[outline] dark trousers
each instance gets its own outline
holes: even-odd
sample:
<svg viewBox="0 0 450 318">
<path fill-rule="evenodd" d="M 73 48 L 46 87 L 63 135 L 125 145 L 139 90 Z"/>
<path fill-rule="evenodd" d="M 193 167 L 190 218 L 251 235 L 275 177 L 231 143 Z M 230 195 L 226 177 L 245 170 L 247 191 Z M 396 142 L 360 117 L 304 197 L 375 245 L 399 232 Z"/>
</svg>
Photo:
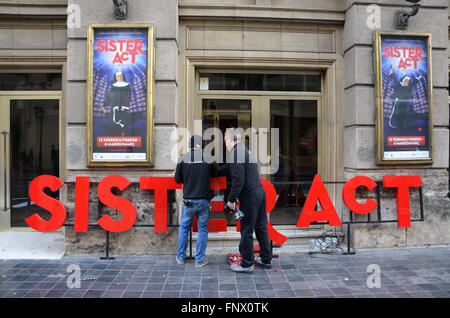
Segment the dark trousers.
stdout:
<svg viewBox="0 0 450 318">
<path fill-rule="evenodd" d="M 241 221 L 241 230 L 240 228 L 241 238 L 239 247 L 239 251 L 242 257 L 241 266 L 244 267 L 249 267 L 253 265 L 254 259 L 253 236 L 254 231 L 260 246 L 260 257 L 264 263 L 270 263 L 272 259 L 272 254 L 267 227 L 266 200 L 266 196 L 265 191 L 261 188 L 239 196 L 240 204 L 240 208 L 244 213 L 244 217 Z"/>
</svg>

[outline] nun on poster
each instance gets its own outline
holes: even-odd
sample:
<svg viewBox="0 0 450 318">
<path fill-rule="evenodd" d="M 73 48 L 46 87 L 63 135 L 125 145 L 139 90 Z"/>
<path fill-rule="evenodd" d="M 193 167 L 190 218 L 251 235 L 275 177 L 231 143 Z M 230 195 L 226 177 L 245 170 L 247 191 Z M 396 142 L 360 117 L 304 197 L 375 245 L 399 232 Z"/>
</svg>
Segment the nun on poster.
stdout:
<svg viewBox="0 0 450 318">
<path fill-rule="evenodd" d="M 115 73 L 111 82 L 111 88 L 106 97 L 102 110 L 106 115 L 107 111 L 105 107 L 110 106 L 111 112 L 107 116 L 109 124 L 111 128 L 111 134 L 114 136 L 126 136 L 130 125 L 130 116 L 131 88 L 130 84 L 126 80 L 125 75 L 121 72 Z"/>
</svg>

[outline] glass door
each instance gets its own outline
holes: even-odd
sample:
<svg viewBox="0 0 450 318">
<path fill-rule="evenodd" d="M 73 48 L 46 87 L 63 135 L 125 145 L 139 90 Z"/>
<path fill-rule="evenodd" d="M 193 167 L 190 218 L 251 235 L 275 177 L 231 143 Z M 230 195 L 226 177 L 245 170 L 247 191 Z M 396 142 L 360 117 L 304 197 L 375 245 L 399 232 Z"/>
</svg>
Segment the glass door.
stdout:
<svg viewBox="0 0 450 318">
<path fill-rule="evenodd" d="M 310 183 L 318 172 L 319 134 L 318 124 L 319 120 L 319 109 L 320 99 L 316 97 L 266 96 L 262 98 L 261 122 L 263 127 L 269 127 L 278 131 L 276 138 L 267 138 L 268 146 L 268 151 L 271 156 L 270 169 L 266 169 L 271 174 L 261 175 L 274 185 L 277 193 L 277 202 L 274 210 L 270 215 L 270 220 L 273 225 L 295 225 L 297 221 L 310 187 Z"/>
<path fill-rule="evenodd" d="M 203 132 L 210 128 L 214 128 L 219 130 L 223 136 L 227 128 L 241 128 L 245 132 L 254 125 L 255 112 L 257 111 L 260 104 L 260 98 L 257 96 L 246 96 L 240 95 L 236 96 L 206 95 L 199 96 L 200 100 L 202 119 L 202 124 Z M 225 162 L 226 154 L 226 148 L 222 137 L 215 140 L 216 136 L 212 136 L 211 140 L 207 140 L 206 144 L 214 142 L 214 149 L 213 153 L 219 166 Z M 223 201 L 227 193 L 228 190 L 216 190 L 214 200 Z M 243 139 L 247 147 L 252 149 L 250 135 L 244 135 Z M 211 219 L 223 219 L 224 215 L 221 213 L 211 213 Z M 229 226 L 235 225 L 235 219 L 226 214 Z M 206 137 L 208 134 L 203 133 Z"/>
<path fill-rule="evenodd" d="M 51 217 L 48 212 L 36 206 L 28 197 L 28 190 L 30 182 L 39 175 L 53 175 L 59 177 L 59 168 L 60 122 L 59 118 L 60 96 L 51 95 L 43 96 L 0 96 L 0 103 L 0 140 L 1 149 L 0 162 L 0 230 L 7 230 L 11 228 L 26 228 L 25 219 L 37 212 L 43 219 L 47 220 Z M 60 194 L 48 192 L 47 194 L 56 198 Z"/>
<path fill-rule="evenodd" d="M 268 215 L 272 225 L 278 225 L 295 226 L 309 190 L 311 182 L 319 170 L 319 147 L 320 97 L 316 96 L 270 95 L 250 96 L 238 95 L 220 95 L 206 94 L 199 96 L 201 108 L 203 132 L 208 128 L 218 128 L 223 134 L 226 128 L 235 127 L 245 130 L 252 128 L 257 130 L 256 138 L 250 139 L 250 134 L 244 136 L 246 146 L 256 155 L 260 170 L 260 176 L 270 181 L 275 187 L 277 194 L 277 201 L 274 211 Z M 216 141 L 215 149 L 221 149 L 221 158 L 225 156 L 225 146 L 222 139 Z M 216 200 L 223 200 L 226 191 L 216 191 Z M 228 218 L 228 225 L 235 225 L 234 220 Z M 217 215 L 212 214 L 211 218 L 223 218 L 223 215 Z M 216 157 L 217 162 L 224 162 L 220 158 Z M 276 134 L 272 129 L 277 129 Z"/>
</svg>

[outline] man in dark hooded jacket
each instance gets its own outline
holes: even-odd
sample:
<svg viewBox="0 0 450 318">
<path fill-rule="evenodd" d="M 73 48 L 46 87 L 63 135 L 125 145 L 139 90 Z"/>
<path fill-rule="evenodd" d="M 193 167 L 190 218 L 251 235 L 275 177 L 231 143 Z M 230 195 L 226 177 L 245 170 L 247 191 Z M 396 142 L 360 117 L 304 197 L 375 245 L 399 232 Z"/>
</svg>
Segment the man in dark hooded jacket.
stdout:
<svg viewBox="0 0 450 318">
<path fill-rule="evenodd" d="M 205 257 L 208 235 L 208 228 L 210 209 L 210 201 L 212 197 L 212 192 L 210 184 L 210 178 L 216 176 L 216 168 L 214 158 L 208 154 L 202 151 L 203 141 L 201 136 L 193 135 L 190 141 L 191 150 L 181 156 L 176 167 L 175 176 L 176 183 L 183 183 L 183 205 L 178 240 L 178 247 L 176 259 L 179 265 L 185 263 L 188 240 L 188 233 L 191 228 L 194 216 L 197 216 L 198 232 L 195 261 L 195 267 L 201 267 L 207 264 Z"/>
<path fill-rule="evenodd" d="M 266 199 L 266 195 L 259 177 L 258 166 L 256 160 L 252 154 L 241 141 L 241 134 L 235 128 L 230 128 L 226 130 L 224 138 L 229 153 L 226 164 L 218 169 L 218 175 L 229 175 L 231 178 L 231 187 L 227 197 L 227 205 L 231 210 L 235 210 L 238 199 L 240 203 L 240 210 L 244 213 L 244 217 L 240 220 L 241 228 L 241 236 L 239 249 L 242 259 L 240 263 L 231 265 L 231 270 L 235 272 L 246 273 L 250 274 L 254 272 L 254 261 L 253 232 L 255 234 L 260 246 L 260 257 L 256 261 L 257 265 L 267 268 L 271 268 L 272 253 L 267 228 Z"/>
</svg>

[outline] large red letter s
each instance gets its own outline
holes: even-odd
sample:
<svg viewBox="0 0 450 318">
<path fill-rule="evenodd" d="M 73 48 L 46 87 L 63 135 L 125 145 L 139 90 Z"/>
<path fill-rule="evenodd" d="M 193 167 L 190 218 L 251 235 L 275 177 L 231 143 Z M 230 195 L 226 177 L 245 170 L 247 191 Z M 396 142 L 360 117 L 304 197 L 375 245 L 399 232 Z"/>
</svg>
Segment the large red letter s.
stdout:
<svg viewBox="0 0 450 318">
<path fill-rule="evenodd" d="M 25 222 L 33 229 L 40 232 L 50 232 L 58 230 L 65 222 L 67 215 L 66 209 L 60 201 L 48 196 L 44 192 L 44 188 L 48 187 L 53 192 L 61 188 L 64 184 L 59 178 L 49 175 L 44 175 L 35 178 L 30 184 L 29 189 L 29 197 L 35 204 L 51 213 L 52 217 L 47 221 L 43 219 L 36 213 L 26 219 Z"/>
<path fill-rule="evenodd" d="M 137 216 L 136 208 L 134 206 L 131 202 L 123 198 L 116 196 L 111 193 L 111 189 L 116 186 L 121 191 L 122 191 L 131 184 L 126 178 L 118 175 L 111 175 L 102 179 L 98 185 L 97 191 L 99 200 L 104 204 L 121 212 L 123 216 L 121 220 L 119 221 L 112 219 L 109 215 L 105 215 L 96 222 L 106 231 L 115 232 L 123 232 L 128 230 L 135 224 Z"/>
</svg>

